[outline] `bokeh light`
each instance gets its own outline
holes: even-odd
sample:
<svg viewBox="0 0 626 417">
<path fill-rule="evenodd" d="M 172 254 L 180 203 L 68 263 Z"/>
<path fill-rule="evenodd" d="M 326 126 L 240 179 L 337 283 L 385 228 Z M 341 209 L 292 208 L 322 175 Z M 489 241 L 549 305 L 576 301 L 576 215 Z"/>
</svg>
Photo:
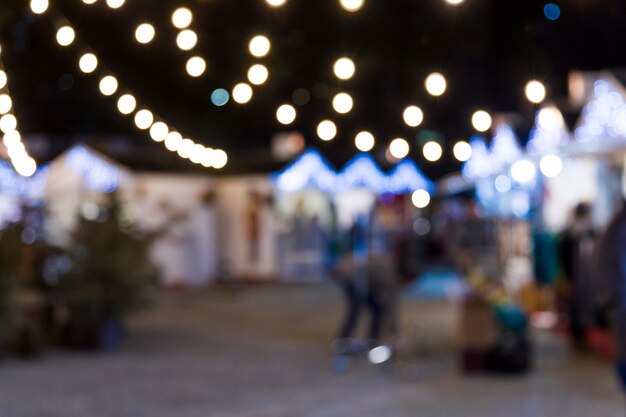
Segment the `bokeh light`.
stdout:
<svg viewBox="0 0 626 417">
<path fill-rule="evenodd" d="M 445 78 L 442 74 L 436 72 L 430 74 L 425 81 L 425 85 L 427 92 L 433 96 L 440 96 L 444 94 L 447 88 L 447 82 Z"/>
<path fill-rule="evenodd" d="M 99 88 L 102 94 L 106 96 L 111 96 L 117 91 L 118 87 L 118 82 L 116 78 L 112 76 L 108 75 L 101 79 L 99 84 Z"/>
<path fill-rule="evenodd" d="M 176 152 L 181 143 L 183 139 L 181 134 L 175 131 L 171 131 L 173 132 L 168 133 L 164 143 L 167 150 L 171 151 L 172 152 Z"/>
<path fill-rule="evenodd" d="M 486 132 L 491 128 L 492 124 L 492 119 L 489 113 L 483 110 L 477 110 L 472 116 L 472 124 L 475 129 L 480 132 Z"/>
<path fill-rule="evenodd" d="M 169 133 L 169 129 L 167 125 L 165 123 L 161 122 L 156 122 L 151 126 L 150 131 L 150 135 L 153 140 L 157 142 L 161 142 L 164 141 Z"/>
<path fill-rule="evenodd" d="M 296 118 L 297 114 L 296 109 L 292 106 L 288 104 L 284 104 L 278 108 L 276 113 L 276 117 L 279 122 L 284 125 L 288 125 L 294 122 Z"/>
<path fill-rule="evenodd" d="M 443 150 L 440 144 L 434 141 L 429 141 L 424 145 L 423 150 L 423 154 L 426 160 L 433 162 L 437 161 L 441 158 L 443 154 Z"/>
<path fill-rule="evenodd" d="M 230 98 L 230 95 L 227 90 L 226 90 L 222 88 L 218 88 L 213 91 L 211 95 L 211 100 L 212 104 L 219 107 L 223 106 L 227 104 Z"/>
<path fill-rule="evenodd" d="M 455 144 L 453 149 L 453 153 L 456 159 L 461 162 L 466 162 L 471 158 L 472 154 L 472 147 L 468 142 L 464 141 L 460 141 Z"/>
<path fill-rule="evenodd" d="M 276 8 L 276 7 L 280 7 L 286 4 L 287 0 L 265 0 L 265 1 L 268 6 Z"/>
<path fill-rule="evenodd" d="M 367 152 L 373 149 L 375 145 L 375 138 L 372 133 L 366 131 L 362 131 L 357 134 L 355 138 L 355 145 L 359 151 L 363 152 Z"/>
<path fill-rule="evenodd" d="M 535 179 L 536 175 L 536 170 L 535 166 L 531 161 L 525 160 L 519 160 L 512 165 L 511 170 L 511 175 L 513 179 L 517 182 L 521 184 L 525 184 L 529 183 Z"/>
<path fill-rule="evenodd" d="M 8 80 L 8 78 L 5 71 L 1 70 L 0 71 L 0 88 L 2 88 L 6 87 Z"/>
<path fill-rule="evenodd" d="M 6 114 L 0 118 L 0 131 L 1 131 L 6 134 L 10 132 L 15 131 L 17 128 L 17 121 L 16 117 L 12 114 Z"/>
<path fill-rule="evenodd" d="M 412 127 L 416 127 L 420 125 L 423 121 L 424 116 L 422 110 L 417 106 L 412 105 L 406 108 L 403 113 L 403 117 L 404 121 L 408 126 Z"/>
<path fill-rule="evenodd" d="M 151 42 L 154 38 L 156 33 L 154 26 L 148 23 L 141 23 L 136 29 L 135 33 L 135 37 L 138 42 L 142 44 L 147 44 Z"/>
<path fill-rule="evenodd" d="M 193 14 L 188 8 L 182 7 L 174 11 L 172 15 L 172 23 L 176 28 L 180 29 L 184 29 L 190 26 L 193 20 Z"/>
<path fill-rule="evenodd" d="M 188 51 L 194 48 L 197 44 L 198 40 L 198 36 L 192 29 L 187 29 L 182 31 L 178 34 L 176 39 L 177 45 L 180 49 L 184 51 Z"/>
<path fill-rule="evenodd" d="M 144 109 L 137 112 L 135 116 L 135 123 L 138 128 L 142 130 L 148 129 L 153 124 L 154 118 L 153 113 L 148 110 Z"/>
<path fill-rule="evenodd" d="M 220 149 L 216 149 L 213 153 L 212 157 L 213 161 L 212 166 L 216 169 L 220 169 L 224 167 L 227 163 L 228 161 L 228 155 L 224 151 Z"/>
<path fill-rule="evenodd" d="M 353 77 L 356 71 L 356 67 L 354 63 L 351 59 L 346 57 L 343 57 L 338 59 L 335 63 L 333 67 L 334 73 L 336 77 L 342 80 L 347 80 Z"/>
<path fill-rule="evenodd" d="M 397 159 L 401 159 L 405 158 L 408 154 L 410 150 L 409 143 L 405 139 L 401 138 L 396 138 L 390 143 L 389 148 L 390 153 L 393 157 Z"/>
<path fill-rule="evenodd" d="M 194 56 L 187 61 L 186 68 L 188 74 L 193 77 L 200 77 L 206 70 L 206 62 L 203 58 L 198 56 Z"/>
<path fill-rule="evenodd" d="M 551 178 L 556 177 L 562 172 L 563 166 L 563 162 L 561 158 L 557 155 L 546 155 L 541 158 L 540 163 L 540 169 L 542 173 L 545 177 Z"/>
<path fill-rule="evenodd" d="M 117 106 L 121 114 L 127 115 L 133 113 L 137 106 L 136 98 L 130 94 L 126 94 L 121 96 L 118 100 Z"/>
<path fill-rule="evenodd" d="M 335 123 L 330 120 L 324 120 L 318 124 L 317 130 L 317 134 L 319 138 L 325 141 L 329 141 L 335 138 L 337 134 L 337 127 Z"/>
<path fill-rule="evenodd" d="M 500 175 L 495 179 L 494 183 L 496 190 L 501 193 L 506 193 L 511 190 L 512 186 L 512 183 L 510 179 L 507 175 Z"/>
<path fill-rule="evenodd" d="M 431 198 L 429 192 L 423 189 L 419 189 L 421 190 L 416 190 L 412 195 L 411 199 L 414 206 L 421 209 L 426 207 L 430 204 Z"/>
<path fill-rule="evenodd" d="M 1 94 L 3 95 L 0 95 L 0 115 L 3 115 L 11 111 L 12 107 L 12 101 L 9 95 L 5 94 Z"/>
<path fill-rule="evenodd" d="M 267 80 L 269 76 L 269 72 L 266 66 L 260 64 L 252 65 L 248 71 L 248 80 L 254 85 L 260 85 L 264 84 Z"/>
<path fill-rule="evenodd" d="M 75 32 L 73 28 L 69 26 L 63 26 L 58 30 L 56 35 L 57 43 L 61 46 L 69 46 L 74 42 L 75 38 Z"/>
<path fill-rule="evenodd" d="M 80 70 L 84 73 L 89 74 L 95 71 L 98 65 L 98 60 L 96 56 L 92 53 L 86 53 L 80 58 L 79 62 L 79 66 Z"/>
<path fill-rule="evenodd" d="M 30 5 L 30 7 L 33 13 L 37 14 L 41 14 L 45 13 L 48 9 L 49 5 L 49 1 L 47 0 L 31 0 Z"/>
<path fill-rule="evenodd" d="M 364 0 L 340 0 L 340 4 L 344 10 L 348 11 L 349 12 L 354 12 L 358 11 L 362 8 L 364 4 Z"/>
<path fill-rule="evenodd" d="M 349 94 L 345 93 L 338 93 L 334 98 L 332 104 L 335 111 L 341 114 L 347 114 L 352 110 L 354 103 L 352 98 Z"/>
<path fill-rule="evenodd" d="M 249 103 L 253 96 L 253 91 L 250 85 L 245 83 L 241 83 L 234 86 L 232 94 L 234 101 L 240 104 L 244 104 Z"/>
<path fill-rule="evenodd" d="M 117 9 L 121 7 L 125 4 L 125 0 L 107 0 L 107 4 L 110 8 L 115 9 Z"/>
<path fill-rule="evenodd" d="M 527 99 L 531 102 L 536 104 L 541 103 L 545 99 L 546 95 L 546 89 L 544 85 L 540 82 L 536 80 L 532 80 L 527 83 L 525 87 L 525 92 Z"/>
<path fill-rule="evenodd" d="M 271 43 L 269 39 L 265 36 L 261 35 L 258 35 L 251 39 L 249 46 L 249 50 L 252 55 L 259 58 L 265 57 L 270 51 L 271 47 Z"/>
</svg>

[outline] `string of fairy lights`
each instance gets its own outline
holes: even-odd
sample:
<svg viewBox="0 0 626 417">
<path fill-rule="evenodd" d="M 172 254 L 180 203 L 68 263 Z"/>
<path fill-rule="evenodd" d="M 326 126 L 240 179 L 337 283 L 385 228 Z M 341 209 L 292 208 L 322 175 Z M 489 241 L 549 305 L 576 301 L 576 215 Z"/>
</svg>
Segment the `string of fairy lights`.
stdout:
<svg viewBox="0 0 626 417">
<path fill-rule="evenodd" d="M 228 157 L 224 151 L 203 147 L 190 139 L 185 139 L 163 121 L 158 120 L 149 109 L 139 106 L 132 92 L 118 96 L 117 107 L 123 115 L 134 114 L 135 123 L 138 128 L 149 132 L 152 139 L 165 145 L 166 149 L 176 152 L 182 157 L 205 166 L 220 168 L 226 164 Z M 187 7 L 179 7 L 172 13 L 171 22 L 177 31 L 176 44 L 181 51 L 193 53 L 186 61 L 186 72 L 190 77 L 199 78 L 205 74 L 207 68 L 206 59 L 198 54 L 193 54 L 199 40 L 197 33 L 192 28 L 195 14 Z M 248 69 L 246 82 L 240 82 L 229 91 L 220 87 L 211 93 L 211 102 L 217 106 L 224 106 L 232 98 L 235 103 L 245 105 L 252 100 L 255 86 L 262 86 L 269 78 L 269 69 L 262 62 L 256 62 Z M 354 59 L 344 56 L 335 60 L 332 71 L 339 82 L 349 82 L 357 73 L 357 66 Z M 333 96 L 330 104 L 337 117 L 348 116 L 356 106 L 355 100 L 348 92 L 340 91 Z M 440 97 L 448 91 L 448 84 L 444 74 L 435 72 L 425 76 L 424 89 L 431 97 Z M 416 103 L 411 103 L 403 111 L 399 120 L 410 128 L 419 128 L 427 117 L 421 107 Z M 412 150 L 409 141 L 402 137 L 391 139 L 386 149 L 388 159 L 397 161 L 407 157 Z M 255 59 L 260 60 L 268 56 L 272 47 L 270 39 L 262 34 L 253 36 L 248 45 L 248 51 Z M 297 120 L 298 112 L 293 103 L 283 102 L 278 105 L 275 114 L 278 123 L 285 126 L 291 125 Z M 317 137 L 323 141 L 332 141 L 339 133 L 338 124 L 330 117 L 318 122 L 316 129 Z M 492 117 L 485 109 L 477 109 L 468 120 L 478 133 L 490 131 L 493 123 Z M 539 80 L 530 80 L 523 91 L 530 102 L 537 104 L 542 103 L 546 97 L 546 88 Z M 375 147 L 377 139 L 372 131 L 364 130 L 355 133 L 354 146 L 361 152 L 369 152 Z M 141 22 L 135 29 L 135 40 L 141 44 L 149 44 L 156 38 L 156 28 L 150 22 Z M 436 162 L 443 156 L 443 148 L 437 141 L 431 140 L 422 145 L 422 153 L 427 161 Z M 473 149 L 467 141 L 460 140 L 452 147 L 455 158 L 462 162 L 469 160 Z M 101 78 L 100 89 L 103 95 L 112 96 L 119 90 L 117 80 L 111 73 Z M 83 73 L 93 74 L 98 66 L 97 56 L 90 52 L 80 57 L 79 66 Z M 57 42 L 62 46 L 71 46 L 76 35 L 70 24 L 57 30 Z M 356 13 L 364 7 L 366 0 L 338 0 L 340 6 L 348 13 Z M 44 14 L 50 6 L 49 0 L 30 0 L 31 10 L 36 14 Z M 289 0 L 263 0 L 269 8 L 280 8 L 287 4 Z M 125 4 L 125 0 L 104 0 L 110 9 L 119 9 Z M 451 6 L 460 6 L 465 0 L 443 0 Z M 94 4 L 99 0 L 81 0 L 86 5 Z"/>
<path fill-rule="evenodd" d="M 12 165 L 18 174 L 26 177 L 30 177 L 36 172 L 37 166 L 36 162 L 28 153 L 22 141 L 18 128 L 18 122 L 13 110 L 13 102 L 9 93 L 8 84 L 9 78 L 3 63 L 1 45 L 0 47 L 0 130 L 3 134 L 3 142 Z"/>
</svg>

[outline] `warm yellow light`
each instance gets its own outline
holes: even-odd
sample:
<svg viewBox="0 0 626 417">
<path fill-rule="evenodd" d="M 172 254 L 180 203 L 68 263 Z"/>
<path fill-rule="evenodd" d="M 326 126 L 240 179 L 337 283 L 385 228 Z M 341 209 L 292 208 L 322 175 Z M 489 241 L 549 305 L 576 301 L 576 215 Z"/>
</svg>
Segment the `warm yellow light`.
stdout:
<svg viewBox="0 0 626 417">
<path fill-rule="evenodd" d="M 156 33 L 154 26 L 148 23 L 142 23 L 136 28 L 135 35 L 137 42 L 143 44 L 147 44 L 151 42 L 154 38 Z"/>
<path fill-rule="evenodd" d="M 444 94 L 447 88 L 447 82 L 445 78 L 442 74 L 434 72 L 430 74 L 425 81 L 425 86 L 428 93 L 434 96 L 440 96 Z"/>
<path fill-rule="evenodd" d="M 206 70 L 206 62 L 203 58 L 198 56 L 193 56 L 195 57 L 190 58 L 187 62 L 186 68 L 189 75 L 193 77 L 198 77 L 202 75 Z"/>
<path fill-rule="evenodd" d="M 453 148 L 453 152 L 456 159 L 461 162 L 466 162 L 471 158 L 472 154 L 472 147 L 468 142 L 464 141 L 458 141 Z"/>
<path fill-rule="evenodd" d="M 182 158 L 187 159 L 190 157 L 193 152 L 195 143 L 190 139 L 185 138 L 181 141 L 178 147 L 177 151 L 178 155 Z"/>
<path fill-rule="evenodd" d="M 426 160 L 433 162 L 438 161 L 442 157 L 443 153 L 443 149 L 439 143 L 433 141 L 429 141 L 424 145 L 423 150 L 423 154 Z"/>
<path fill-rule="evenodd" d="M 121 7 L 125 4 L 125 0 L 107 0 L 107 4 L 110 8 L 115 9 L 117 9 Z"/>
<path fill-rule="evenodd" d="M 430 203 L 431 199 L 430 195 L 428 191 L 421 189 L 423 190 L 416 190 L 412 195 L 412 202 L 414 206 L 421 209 L 427 207 Z"/>
<path fill-rule="evenodd" d="M 57 43 L 61 46 L 69 46 L 74 42 L 75 38 L 75 32 L 73 28 L 69 26 L 63 26 L 58 30 L 56 35 Z"/>
<path fill-rule="evenodd" d="M 444 0 L 448 3 L 452 5 L 458 5 L 462 3 L 463 3 L 464 0 Z"/>
<path fill-rule="evenodd" d="M 5 71 L 1 70 L 0 71 L 0 89 L 5 87 L 7 85 L 8 79 L 8 78 Z"/>
<path fill-rule="evenodd" d="M 389 148 L 390 153 L 394 158 L 398 159 L 402 159 L 406 157 L 409 153 L 410 149 L 409 143 L 405 139 L 401 138 L 396 138 L 390 143 Z"/>
<path fill-rule="evenodd" d="M 161 122 L 156 122 L 151 126 L 150 131 L 150 135 L 153 140 L 157 142 L 161 142 L 165 140 L 169 133 L 169 131 L 168 127 L 165 123 Z"/>
<path fill-rule="evenodd" d="M 253 90 L 249 85 L 244 83 L 240 83 L 233 88 L 232 95 L 234 101 L 240 104 L 245 104 L 249 102 L 252 98 L 253 94 Z"/>
<path fill-rule="evenodd" d="M 178 150 L 178 148 L 182 142 L 183 138 L 181 134 L 177 132 L 173 131 L 166 136 L 165 143 L 164 143 L 166 148 L 170 151 L 174 152 Z"/>
<path fill-rule="evenodd" d="M 366 131 L 362 131 L 356 135 L 355 140 L 355 144 L 358 150 L 362 152 L 367 152 L 374 148 L 375 143 L 375 139 L 372 133 Z"/>
<path fill-rule="evenodd" d="M 119 98 L 117 103 L 118 109 L 122 114 L 127 115 L 132 113 L 136 109 L 137 103 L 135 97 L 129 94 L 125 94 Z"/>
<path fill-rule="evenodd" d="M 364 3 L 364 0 L 340 0 L 340 3 L 344 10 L 348 11 L 349 12 L 355 12 L 359 10 L 363 7 Z"/>
<path fill-rule="evenodd" d="M 181 50 L 188 51 L 196 47 L 198 41 L 198 37 L 196 33 L 191 29 L 187 29 L 180 32 L 177 37 L 177 45 Z"/>
<path fill-rule="evenodd" d="M 265 0 L 267 4 L 271 7 L 277 8 L 275 7 L 280 7 L 286 4 L 287 0 Z"/>
<path fill-rule="evenodd" d="M 354 104 L 352 98 L 349 94 L 345 93 L 339 93 L 334 97 L 333 102 L 333 107 L 335 111 L 341 114 L 345 114 L 349 113 L 352 109 Z"/>
<path fill-rule="evenodd" d="M 95 71 L 98 65 L 98 60 L 96 56 L 92 53 L 86 53 L 80 58 L 79 63 L 79 67 L 82 72 L 89 74 Z"/>
<path fill-rule="evenodd" d="M 31 0 L 30 5 L 30 7 L 33 13 L 38 14 L 42 14 L 46 12 L 49 6 L 49 1 L 47 0 Z"/>
<path fill-rule="evenodd" d="M 220 169 L 224 167 L 227 163 L 228 161 L 228 155 L 223 150 L 219 149 L 218 149 L 213 152 L 213 164 L 212 164 L 215 169 Z"/>
<path fill-rule="evenodd" d="M 6 114 L 0 118 L 0 131 L 1 131 L 6 134 L 10 132 L 15 131 L 17 128 L 17 121 L 16 117 L 12 114 Z"/>
<path fill-rule="evenodd" d="M 251 66 L 248 72 L 248 78 L 251 83 L 255 85 L 260 85 L 264 84 L 267 80 L 269 76 L 269 72 L 267 68 L 263 65 L 259 64 L 254 64 L 256 65 Z"/>
<path fill-rule="evenodd" d="M 135 116 L 135 123 L 138 128 L 142 130 L 147 130 L 153 124 L 154 118 L 153 114 L 148 110 L 143 109 L 137 112 Z"/>
<path fill-rule="evenodd" d="M 284 125 L 288 125 L 294 122 L 296 118 L 297 114 L 296 109 L 292 106 L 288 104 L 285 104 L 280 106 L 277 110 L 276 115 L 277 119 L 280 123 Z"/>
<path fill-rule="evenodd" d="M 12 101 L 9 95 L 5 94 L 1 94 L 0 97 L 0 115 L 3 115 L 11 111 L 12 107 Z"/>
<path fill-rule="evenodd" d="M 335 73 L 336 77 L 342 80 L 347 80 L 353 77 L 355 73 L 356 69 L 354 62 L 350 58 L 342 57 L 336 61 L 333 68 Z"/>
<path fill-rule="evenodd" d="M 95 4 L 97 0 L 82 0 L 83 3 L 89 5 Z"/>
<path fill-rule="evenodd" d="M 424 116 L 422 110 L 418 107 L 413 105 L 408 107 L 404 110 L 403 117 L 404 121 L 408 126 L 412 127 L 416 127 L 420 125 L 423 121 Z"/>
<path fill-rule="evenodd" d="M 100 91 L 103 95 L 108 96 L 114 95 L 118 88 L 118 80 L 114 77 L 109 75 L 102 78 L 99 84 Z"/>
<path fill-rule="evenodd" d="M 546 89 L 544 85 L 540 82 L 536 80 L 532 80 L 526 84 L 525 90 L 526 96 L 530 102 L 537 104 L 543 102 L 546 96 Z"/>
<path fill-rule="evenodd" d="M 172 22 L 175 27 L 179 29 L 184 29 L 190 26 L 193 20 L 193 14 L 188 8 L 182 7 L 176 10 L 172 15 Z"/>
<path fill-rule="evenodd" d="M 484 132 L 488 131 L 491 127 L 492 123 L 492 119 L 489 113 L 483 110 L 479 110 L 474 113 L 472 117 L 472 124 L 475 129 L 480 132 Z"/>
<path fill-rule="evenodd" d="M 262 35 L 258 35 L 251 39 L 249 46 L 249 50 L 252 55 L 259 58 L 265 57 L 270 51 L 271 47 L 271 42 L 267 37 Z"/>
<path fill-rule="evenodd" d="M 329 141 L 335 138 L 337 133 L 337 127 L 335 123 L 329 120 L 325 120 L 318 124 L 317 133 L 319 138 L 325 141 Z"/>
</svg>

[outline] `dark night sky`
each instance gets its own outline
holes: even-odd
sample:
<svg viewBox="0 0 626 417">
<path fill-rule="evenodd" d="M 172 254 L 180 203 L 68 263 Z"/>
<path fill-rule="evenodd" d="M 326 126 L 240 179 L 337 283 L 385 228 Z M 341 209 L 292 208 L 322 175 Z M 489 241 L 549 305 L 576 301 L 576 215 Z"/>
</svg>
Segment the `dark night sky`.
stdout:
<svg viewBox="0 0 626 417">
<path fill-rule="evenodd" d="M 83 44 L 63 49 L 55 43 L 57 16 L 53 12 L 37 18 L 29 11 L 27 0 L 2 0 L 0 7 L 1 42 L 17 114 L 23 134 L 44 134 L 53 136 L 52 146 L 42 157 L 51 157 L 86 134 L 123 162 L 142 169 L 183 170 L 192 165 L 173 156 L 135 129 L 131 119 L 118 114 L 113 99 L 101 97 L 97 89 L 98 77 L 80 74 L 76 59 L 90 46 L 100 58 L 101 69 L 107 68 L 149 108 L 190 137 L 209 146 L 222 147 L 231 154 L 230 172 L 271 168 L 269 147 L 273 134 L 282 130 L 273 116 L 278 105 L 288 101 L 296 88 L 326 90 L 329 97 L 313 97 L 309 104 L 298 108 L 298 120 L 288 129 L 303 132 L 308 144 L 318 147 L 339 166 L 354 154 L 353 134 L 363 129 L 371 130 L 378 138 L 378 158 L 389 140 L 400 135 L 414 143 L 412 154 L 428 175 L 436 177 L 459 168 L 449 155 L 454 140 L 472 135 L 470 116 L 479 107 L 494 113 L 518 113 L 522 123 L 517 127 L 523 139 L 532 123 L 534 109 L 523 96 L 524 83 L 535 78 L 548 85 L 549 100 L 567 95 L 567 73 L 574 69 L 588 70 L 626 67 L 626 1 L 611 0 L 557 0 L 563 14 L 558 21 L 549 21 L 543 14 L 544 0 L 469 0 L 455 8 L 440 0 L 366 0 L 366 5 L 358 14 L 345 13 L 336 0 L 290 0 L 282 9 L 269 9 L 262 0 L 129 0 L 120 10 L 112 11 L 102 1 L 87 7 L 79 0 L 52 0 L 58 11 L 71 22 Z M 176 31 L 169 22 L 172 11 L 183 4 L 195 11 L 194 29 L 201 35 L 196 51 L 208 59 L 208 72 L 199 79 L 191 79 L 183 69 L 188 55 L 175 47 Z M 231 102 L 221 109 L 210 105 L 210 92 L 217 87 L 229 88 L 244 79 L 248 67 L 258 60 L 270 68 L 269 83 L 255 90 L 254 100 L 244 107 Z M 422 161 L 415 137 L 423 130 L 435 130 L 445 138 L 448 157 L 434 165 Z M 257 33 L 266 33 L 274 43 L 269 59 L 254 60 L 247 51 L 248 40 Z M 448 91 L 442 98 L 432 98 L 424 92 L 423 79 L 434 69 L 447 75 Z M 338 82 L 331 73 L 334 60 L 343 54 L 354 58 L 358 74 L 349 82 Z M 329 98 L 342 89 L 355 97 L 355 108 L 348 116 L 335 116 Z M 315 125 L 328 116 L 338 122 L 339 135 L 332 143 L 322 143 L 315 137 Z M 402 109 L 413 102 L 424 110 L 425 122 L 416 130 L 402 125 Z M 138 46 L 133 35 L 136 25 L 147 20 L 157 27 L 157 36 L 150 46 Z M 123 138 L 118 141 L 100 139 L 110 135 Z"/>
</svg>

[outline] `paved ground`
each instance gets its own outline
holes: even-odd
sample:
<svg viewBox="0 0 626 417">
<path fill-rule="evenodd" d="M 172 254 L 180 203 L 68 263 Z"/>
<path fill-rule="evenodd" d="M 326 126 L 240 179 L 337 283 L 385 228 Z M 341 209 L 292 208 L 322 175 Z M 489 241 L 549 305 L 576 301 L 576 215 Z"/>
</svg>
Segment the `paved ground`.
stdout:
<svg viewBox="0 0 626 417">
<path fill-rule="evenodd" d="M 37 362 L 0 362 L 0 417 L 349 417 L 353 416 L 420 417 L 553 417 L 557 415 L 572 417 L 615 417 L 623 415 L 621 399 L 608 364 L 596 359 L 570 356 L 560 340 L 545 335 L 540 337 L 538 368 L 531 376 L 519 378 L 487 377 L 465 377 L 457 373 L 451 348 L 453 309 L 442 303 L 428 302 L 412 303 L 405 308 L 404 317 L 409 348 L 394 369 L 378 368 L 359 362 L 345 375 L 331 373 L 328 343 L 336 327 L 341 308 L 337 292 L 332 287 L 258 288 L 232 293 L 221 290 L 207 293 L 161 295 L 154 309 L 132 319 L 132 338 L 120 351 L 102 354 L 50 353 Z"/>
</svg>

